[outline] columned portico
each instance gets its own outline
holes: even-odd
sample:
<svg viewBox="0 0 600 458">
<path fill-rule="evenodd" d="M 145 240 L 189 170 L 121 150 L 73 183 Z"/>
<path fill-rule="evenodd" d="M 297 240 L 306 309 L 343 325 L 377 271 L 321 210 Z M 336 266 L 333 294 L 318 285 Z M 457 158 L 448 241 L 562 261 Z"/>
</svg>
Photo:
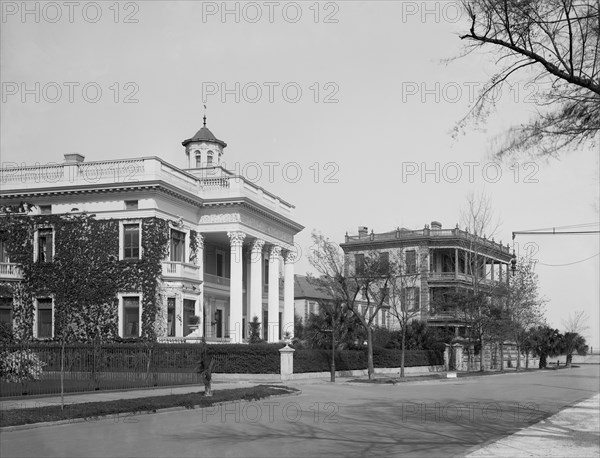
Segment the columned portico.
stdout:
<svg viewBox="0 0 600 458">
<path fill-rule="evenodd" d="M 250 259 L 250 303 L 249 312 L 247 318 L 247 323 L 252 322 L 254 317 L 258 317 L 258 321 L 262 323 L 262 295 L 263 291 L 262 270 L 263 255 L 262 254 L 264 244 L 264 240 L 259 239 L 255 239 L 252 244 Z M 262 335 L 262 330 L 260 330 L 259 335 Z"/>
<path fill-rule="evenodd" d="M 294 337 L 294 264 L 296 260 L 296 253 L 290 251 L 286 251 L 284 257 L 284 303 L 282 336 L 284 336 L 288 333 L 290 339 Z"/>
<path fill-rule="evenodd" d="M 230 302 L 229 331 L 230 341 L 233 343 L 242 343 L 243 301 L 243 272 L 242 249 L 243 241 L 246 235 L 242 232 L 236 231 L 227 233 L 230 240 L 231 249 L 230 268 Z"/>
<path fill-rule="evenodd" d="M 266 323 L 268 327 L 268 342 L 275 342 L 279 341 L 279 259 L 281 252 L 281 247 L 273 245 L 269 249 L 268 295 L 268 323 Z"/>
</svg>

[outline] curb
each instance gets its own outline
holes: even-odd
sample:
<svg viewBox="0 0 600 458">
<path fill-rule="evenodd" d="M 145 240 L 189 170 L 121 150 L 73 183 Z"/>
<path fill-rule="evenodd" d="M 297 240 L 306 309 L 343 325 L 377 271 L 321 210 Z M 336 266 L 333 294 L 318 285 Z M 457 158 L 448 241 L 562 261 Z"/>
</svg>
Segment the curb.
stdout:
<svg viewBox="0 0 600 458">
<path fill-rule="evenodd" d="M 209 406 L 203 407 L 196 405 L 190 407 L 178 406 L 159 409 L 151 411 L 125 412 L 104 415 L 96 417 L 80 418 L 74 418 L 70 419 L 46 422 L 42 422 L 20 425 L 0 427 L 0 433 L 26 430 L 52 426 L 58 426 L 70 424 L 89 422 L 95 422 L 110 419 L 115 415 L 125 418 L 135 417 L 143 415 L 149 415 L 167 413 L 188 410 L 199 410 L 219 406 L 233 404 L 237 402 L 254 402 L 241 399 L 237 400 L 217 402 Z M 260 401 L 268 399 L 294 396 L 298 396 L 302 394 L 302 389 L 297 391 L 283 394 L 276 394 L 253 401 Z"/>
</svg>

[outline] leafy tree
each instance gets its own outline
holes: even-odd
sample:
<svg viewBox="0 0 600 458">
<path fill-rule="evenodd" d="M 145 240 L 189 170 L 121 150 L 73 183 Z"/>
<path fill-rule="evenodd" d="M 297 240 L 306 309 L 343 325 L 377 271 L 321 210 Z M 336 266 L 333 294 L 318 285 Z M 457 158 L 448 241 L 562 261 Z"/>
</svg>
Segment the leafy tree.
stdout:
<svg viewBox="0 0 600 458">
<path fill-rule="evenodd" d="M 566 354 L 566 366 L 571 368 L 572 362 L 572 357 L 574 352 L 580 355 L 586 355 L 588 351 L 588 347 L 586 343 L 586 339 L 578 333 L 574 332 L 566 332 L 562 337 L 561 347 L 562 353 Z"/>
<path fill-rule="evenodd" d="M 559 331 L 548 326 L 544 325 L 532 328 L 529 332 L 529 345 L 535 355 L 539 357 L 539 368 L 542 369 L 547 367 L 547 358 L 558 355 L 560 353 L 562 344 L 562 337 Z"/>
<path fill-rule="evenodd" d="M 574 148 L 596 144 L 600 125 L 600 62 L 599 56 L 600 34 L 600 3 L 596 0 L 462 0 L 463 6 L 470 20 L 469 29 L 459 37 L 467 43 L 465 55 L 479 50 L 491 52 L 496 56 L 497 70 L 485 84 L 467 115 L 458 123 L 457 130 L 461 129 L 468 121 L 485 122 L 494 105 L 494 99 L 490 95 L 506 86 L 516 76 L 524 77 L 534 88 L 545 84 L 546 90 L 536 98 L 537 115 L 524 125 L 512 127 L 503 141 L 497 143 L 493 152 L 497 157 L 530 151 L 542 156 L 555 155 L 562 149 L 567 147 Z"/>
</svg>

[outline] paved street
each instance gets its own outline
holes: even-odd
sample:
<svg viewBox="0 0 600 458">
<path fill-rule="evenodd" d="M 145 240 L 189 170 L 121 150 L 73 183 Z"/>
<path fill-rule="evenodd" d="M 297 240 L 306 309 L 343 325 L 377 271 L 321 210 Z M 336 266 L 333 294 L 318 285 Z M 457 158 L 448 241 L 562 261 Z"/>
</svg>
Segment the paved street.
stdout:
<svg viewBox="0 0 600 458">
<path fill-rule="evenodd" d="M 268 400 L 223 405 L 212 408 L 160 413 L 133 417 L 121 417 L 2 433 L 0 456 L 340 456 L 396 456 L 407 454 L 411 456 L 461 456 L 475 451 L 482 446 L 514 433 L 560 411 L 564 408 L 592 397 L 599 392 L 600 366 L 590 365 L 574 369 L 539 373 L 499 375 L 438 382 L 414 382 L 391 385 L 369 385 L 354 383 L 331 384 L 295 381 L 288 384 L 302 389 L 302 395 Z M 598 440 L 597 431 L 583 431 L 579 441 L 591 443 Z"/>
</svg>

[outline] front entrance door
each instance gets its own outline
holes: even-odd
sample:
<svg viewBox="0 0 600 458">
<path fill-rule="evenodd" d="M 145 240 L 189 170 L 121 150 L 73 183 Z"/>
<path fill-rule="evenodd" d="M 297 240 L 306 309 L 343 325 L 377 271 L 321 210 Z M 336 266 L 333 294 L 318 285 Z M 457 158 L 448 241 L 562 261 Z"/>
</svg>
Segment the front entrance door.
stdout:
<svg viewBox="0 0 600 458">
<path fill-rule="evenodd" d="M 215 313 L 215 319 L 216 325 L 215 323 L 216 329 L 216 337 L 219 338 L 223 337 L 222 326 L 223 312 L 221 309 L 217 309 Z"/>
</svg>

